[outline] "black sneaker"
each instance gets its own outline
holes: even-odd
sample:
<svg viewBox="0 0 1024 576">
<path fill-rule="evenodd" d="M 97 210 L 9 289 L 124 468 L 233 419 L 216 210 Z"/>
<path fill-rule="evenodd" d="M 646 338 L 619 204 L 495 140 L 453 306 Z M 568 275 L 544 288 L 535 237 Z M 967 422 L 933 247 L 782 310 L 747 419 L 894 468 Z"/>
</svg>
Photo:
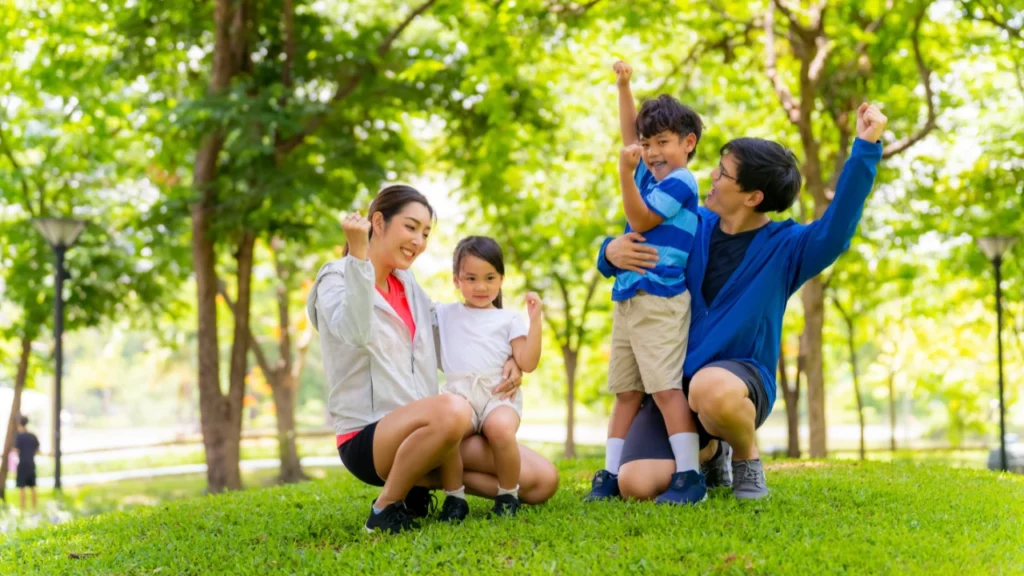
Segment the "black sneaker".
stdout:
<svg viewBox="0 0 1024 576">
<path fill-rule="evenodd" d="M 413 529 L 418 529 L 420 526 L 413 518 L 403 501 L 397 501 L 386 507 L 379 513 L 375 513 L 371 508 L 371 513 L 364 527 L 369 532 L 380 530 L 394 534 Z"/>
<path fill-rule="evenodd" d="M 504 494 L 496 497 L 494 507 L 492 508 L 491 515 L 498 516 L 514 516 L 520 507 L 520 501 L 514 496 L 510 494 Z"/>
<path fill-rule="evenodd" d="M 430 515 L 436 508 L 436 497 L 431 490 L 423 487 L 414 486 L 408 493 L 404 501 L 407 509 L 414 519 L 424 518 Z"/>
<path fill-rule="evenodd" d="M 456 523 L 463 521 L 468 516 L 469 512 L 468 502 L 464 499 L 448 495 L 444 500 L 441 511 L 439 515 L 439 520 L 443 522 Z"/>
</svg>

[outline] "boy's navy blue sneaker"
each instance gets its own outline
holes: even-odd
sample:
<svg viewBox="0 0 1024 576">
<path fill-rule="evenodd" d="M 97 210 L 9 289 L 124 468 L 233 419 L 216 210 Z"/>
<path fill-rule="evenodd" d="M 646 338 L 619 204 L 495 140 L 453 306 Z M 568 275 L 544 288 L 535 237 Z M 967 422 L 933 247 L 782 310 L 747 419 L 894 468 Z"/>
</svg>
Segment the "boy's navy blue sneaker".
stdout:
<svg viewBox="0 0 1024 576">
<path fill-rule="evenodd" d="M 592 481 L 592 487 L 589 493 L 585 498 L 585 502 L 591 502 L 610 499 L 620 496 L 617 475 L 613 474 L 606 470 L 602 469 L 597 472 Z"/>
<path fill-rule="evenodd" d="M 681 505 L 696 504 L 706 499 L 707 491 L 704 475 L 694 469 L 673 474 L 671 483 L 669 488 L 655 499 L 656 504 L 677 504 Z"/>
</svg>

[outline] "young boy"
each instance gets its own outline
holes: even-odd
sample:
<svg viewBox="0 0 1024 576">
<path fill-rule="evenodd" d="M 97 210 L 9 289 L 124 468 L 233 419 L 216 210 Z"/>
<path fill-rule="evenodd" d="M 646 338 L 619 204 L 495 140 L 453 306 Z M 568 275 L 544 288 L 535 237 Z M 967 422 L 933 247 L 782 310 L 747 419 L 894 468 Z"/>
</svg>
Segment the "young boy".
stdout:
<svg viewBox="0 0 1024 576">
<path fill-rule="evenodd" d="M 657 498 L 658 503 L 693 504 L 706 499 L 706 484 L 699 465 L 699 439 L 695 422 L 682 390 L 682 373 L 690 321 L 690 295 L 686 287 L 685 270 L 697 225 L 697 187 L 695 178 L 686 168 L 700 138 L 703 124 L 696 113 L 667 94 L 643 103 L 638 114 L 630 88 L 631 68 L 621 60 L 614 65 L 617 78 L 620 127 L 624 143 L 619 166 L 622 199 L 627 220 L 626 232 L 642 234 L 646 243 L 659 249 L 658 265 L 644 275 L 626 271 L 617 273 L 612 298 L 614 302 L 612 344 L 608 381 L 609 389 L 616 397 L 609 425 L 605 469 L 596 472 L 587 501 L 619 497 L 617 474 L 626 435 L 647 393 L 663 413 L 676 466 L 669 489 Z"/>
<path fill-rule="evenodd" d="M 25 488 L 31 488 L 32 504 L 33 511 L 37 509 L 36 477 L 36 470 L 34 458 L 40 446 L 38 438 L 27 430 L 28 417 L 22 415 L 19 422 L 18 433 L 15 440 L 14 449 L 18 454 L 18 463 L 16 475 L 16 486 L 20 491 L 20 501 L 21 509 L 25 511 L 26 503 Z"/>
</svg>

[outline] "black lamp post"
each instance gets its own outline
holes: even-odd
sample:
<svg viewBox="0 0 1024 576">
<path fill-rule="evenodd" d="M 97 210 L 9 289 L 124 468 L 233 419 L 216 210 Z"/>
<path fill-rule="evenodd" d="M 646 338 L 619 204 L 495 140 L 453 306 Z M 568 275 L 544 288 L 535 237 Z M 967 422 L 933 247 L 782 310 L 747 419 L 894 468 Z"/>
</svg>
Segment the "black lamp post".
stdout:
<svg viewBox="0 0 1024 576">
<path fill-rule="evenodd" d="M 56 256 L 55 287 L 55 347 L 54 351 L 55 361 L 54 434 L 53 444 L 55 457 L 54 480 L 54 489 L 60 491 L 61 465 L 60 432 L 62 359 L 63 307 L 63 283 L 66 273 L 64 266 L 65 253 L 74 243 L 84 228 L 86 221 L 67 218 L 43 218 L 33 220 L 33 224 L 51 246 Z"/>
<path fill-rule="evenodd" d="M 1008 471 L 1008 465 L 1005 441 L 1006 432 L 1005 427 L 1004 387 L 1003 366 L 1003 349 L 1001 335 L 1002 326 L 1001 281 L 1001 268 L 1003 254 L 1017 242 L 1017 238 L 1012 236 L 990 236 L 977 239 L 982 251 L 993 264 L 995 273 L 996 288 L 997 342 L 1000 430 L 1000 466 L 1003 471 Z"/>
</svg>

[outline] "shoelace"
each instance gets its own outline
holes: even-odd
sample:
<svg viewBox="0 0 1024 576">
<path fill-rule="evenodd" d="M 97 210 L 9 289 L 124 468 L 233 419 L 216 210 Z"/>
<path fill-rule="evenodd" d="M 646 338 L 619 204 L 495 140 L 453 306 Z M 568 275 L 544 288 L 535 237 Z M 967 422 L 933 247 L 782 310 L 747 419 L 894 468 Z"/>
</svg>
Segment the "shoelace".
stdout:
<svg viewBox="0 0 1024 576">
<path fill-rule="evenodd" d="M 387 522 L 397 524 L 403 529 L 409 529 L 414 525 L 414 520 L 407 508 L 403 506 L 392 506 L 381 513 L 386 514 L 383 519 Z"/>
<path fill-rule="evenodd" d="M 417 505 L 424 501 L 426 502 L 426 510 L 422 512 L 424 516 L 430 515 L 436 512 L 438 504 L 437 496 L 431 491 L 426 491 L 426 499 L 417 499 L 415 502 Z M 409 504 L 407 501 L 406 505 L 408 509 Z M 409 510 L 410 514 L 413 511 Z"/>
<path fill-rule="evenodd" d="M 758 487 L 762 487 L 763 484 L 762 477 L 755 468 L 747 465 L 743 465 L 743 479 L 747 481 L 751 481 Z"/>
</svg>

